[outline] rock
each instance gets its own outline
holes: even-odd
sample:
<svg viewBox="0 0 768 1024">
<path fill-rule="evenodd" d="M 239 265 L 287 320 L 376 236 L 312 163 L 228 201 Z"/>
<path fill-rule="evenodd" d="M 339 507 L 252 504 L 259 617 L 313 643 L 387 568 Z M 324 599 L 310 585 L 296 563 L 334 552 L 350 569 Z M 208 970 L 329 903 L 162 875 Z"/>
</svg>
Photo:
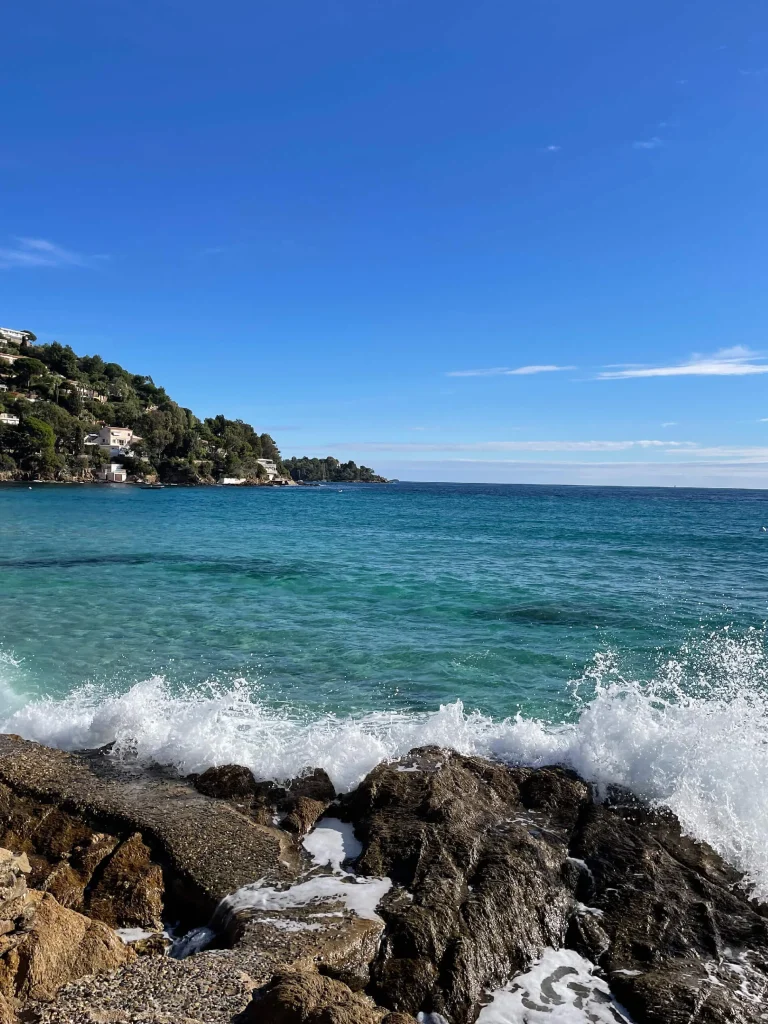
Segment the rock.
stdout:
<svg viewBox="0 0 768 1024">
<path fill-rule="evenodd" d="M 410 891 L 414 900 L 382 907 L 387 929 L 373 971 L 373 993 L 379 1003 L 391 1009 L 415 1014 L 422 1009 L 436 1011 L 452 1021 L 469 1021 L 484 990 L 502 984 L 525 967 L 547 946 L 561 945 L 575 900 L 562 875 L 568 853 L 569 823 L 576 820 L 590 799 L 587 786 L 567 772 L 553 769 L 534 787 L 529 770 L 514 771 L 490 762 L 428 747 L 397 763 L 378 766 L 349 797 L 342 799 L 342 814 L 354 823 L 356 834 L 365 846 L 356 868 L 362 874 L 389 877 Z M 557 803 L 557 815 L 548 812 L 548 801 Z"/>
<path fill-rule="evenodd" d="M 323 802 L 327 805 L 336 798 L 336 792 L 332 782 L 326 771 L 321 768 L 315 768 L 307 771 L 290 781 L 287 786 L 288 792 L 293 797 L 305 797 Z"/>
<path fill-rule="evenodd" d="M 743 994 L 748 991 L 768 993 L 768 910 L 753 906 L 740 886 L 743 880 L 708 847 L 683 836 L 677 819 L 669 813 L 650 810 L 630 799 L 623 803 L 590 806 L 572 837 L 571 851 L 587 865 L 579 897 L 596 909 L 605 946 L 590 953 L 606 970 L 611 987 L 640 1024 L 695 1020 L 710 1023 L 737 1020 L 742 1024 L 760 1020 L 757 1003 Z M 739 1007 L 740 1017 L 729 1016 L 728 1005 Z"/>
<path fill-rule="evenodd" d="M 266 988 L 256 994 L 241 1018 L 243 1024 L 380 1024 L 384 1018 L 391 1024 L 415 1024 L 414 1019 L 400 1014 L 400 1022 L 379 1008 L 367 997 L 353 992 L 341 982 L 318 974 L 308 973 L 277 974 Z"/>
<path fill-rule="evenodd" d="M 603 968 L 616 998 L 627 1007 L 637 1024 L 682 1024 L 693 1019 L 710 1024 L 758 1024 L 768 994 L 768 910 L 750 902 L 740 876 L 707 847 L 684 836 L 674 815 L 651 810 L 619 791 L 608 804 L 595 804 L 585 783 L 564 769 L 515 769 L 427 747 L 396 763 L 378 766 L 354 793 L 342 799 L 340 814 L 352 822 L 364 848 L 356 869 L 367 875 L 387 875 L 413 894 L 412 902 L 394 897 L 381 906 L 387 929 L 372 968 L 372 993 L 381 1005 L 415 1014 L 419 1009 L 439 1013 L 455 1024 L 473 1021 L 483 990 L 511 981 L 547 947 L 569 946 Z"/>
<path fill-rule="evenodd" d="M 318 800 L 304 796 L 298 796 L 295 800 L 292 808 L 281 823 L 281 827 L 299 837 L 306 835 L 312 828 L 325 811 L 328 805 L 325 801 Z"/>
<path fill-rule="evenodd" d="M 26 999 L 51 1000 L 61 986 L 75 979 L 99 971 L 113 970 L 133 957 L 133 953 L 120 940 L 117 935 L 103 924 L 60 906 L 51 894 L 30 890 L 27 894 L 27 913 L 24 923 L 13 936 L 15 943 L 0 956 L 0 992 L 8 1001 Z"/>
<path fill-rule="evenodd" d="M 734 957 L 732 961 L 699 961 L 687 958 L 672 961 L 635 977 L 618 974 L 611 975 L 611 987 L 626 1008 L 640 1024 L 720 1024 L 764 1024 L 766 1018 L 765 1009 L 768 1004 L 768 989 L 765 960 L 761 969 L 756 969 L 747 959 Z"/>
<path fill-rule="evenodd" d="M 139 831 L 145 844 L 159 854 L 154 862 L 162 861 L 166 879 L 165 901 L 170 915 L 197 923 L 205 922 L 223 897 L 257 878 L 280 880 L 293 878 L 300 860 L 290 836 L 272 826 L 258 824 L 225 801 L 213 799 L 196 791 L 190 782 L 168 773 L 120 763 L 104 754 L 76 754 L 55 750 L 9 735 L 0 735 L 0 843 L 29 853 L 34 874 L 36 850 L 51 848 L 38 837 L 46 819 L 56 811 L 63 815 L 62 828 L 70 821 L 74 831 L 82 828 L 82 862 L 88 871 L 103 849 L 98 845 L 111 835 L 115 846 Z M 8 838 L 21 833 L 23 841 L 14 844 Z M 65 863 L 74 866 L 77 858 L 71 855 Z"/>
<path fill-rule="evenodd" d="M 145 938 L 130 943 L 131 947 L 137 956 L 163 956 L 168 953 L 172 945 L 172 940 L 166 935 L 160 932 L 156 932 Z"/>
<path fill-rule="evenodd" d="M 211 767 L 201 774 L 193 777 L 193 784 L 199 792 L 217 799 L 225 799 L 243 801 L 249 801 L 259 796 L 259 787 L 251 771 L 243 766 L 231 764 L 221 766 Z"/>
<path fill-rule="evenodd" d="M 164 888 L 162 871 L 159 865 L 153 862 L 150 850 L 143 841 L 141 834 L 137 832 L 118 847 L 88 895 L 86 904 L 89 914 L 113 927 L 136 927 L 161 930 Z"/>
<path fill-rule="evenodd" d="M 10 1002 L 0 993 L 0 1024 L 16 1024 L 17 1019 L 13 1008 Z"/>
</svg>

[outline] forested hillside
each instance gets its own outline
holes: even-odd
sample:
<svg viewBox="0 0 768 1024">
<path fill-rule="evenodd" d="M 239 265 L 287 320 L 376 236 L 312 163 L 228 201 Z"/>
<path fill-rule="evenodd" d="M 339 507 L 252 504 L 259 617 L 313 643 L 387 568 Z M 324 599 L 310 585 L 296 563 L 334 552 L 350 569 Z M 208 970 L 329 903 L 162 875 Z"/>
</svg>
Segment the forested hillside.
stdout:
<svg viewBox="0 0 768 1024">
<path fill-rule="evenodd" d="M 266 483 L 268 472 L 257 460 L 273 460 L 277 467 L 279 481 L 301 471 L 301 466 L 318 460 L 292 460 L 285 464 L 271 435 L 257 432 L 250 424 L 219 415 L 201 420 L 190 410 L 177 405 L 150 376 L 131 373 L 118 364 L 96 356 L 77 356 L 71 347 L 57 343 L 37 344 L 33 341 L 20 344 L 0 342 L 0 479 L 87 480 L 97 478 L 105 463 L 120 462 L 131 479 L 152 479 L 183 484 L 214 483 L 226 477 Z M 103 426 L 131 428 L 135 435 L 125 453 L 111 455 L 95 442 L 94 437 Z M 337 476 L 313 477 L 295 475 L 295 479 L 377 479 L 371 471 L 330 459 L 322 461 L 339 467 Z"/>
</svg>

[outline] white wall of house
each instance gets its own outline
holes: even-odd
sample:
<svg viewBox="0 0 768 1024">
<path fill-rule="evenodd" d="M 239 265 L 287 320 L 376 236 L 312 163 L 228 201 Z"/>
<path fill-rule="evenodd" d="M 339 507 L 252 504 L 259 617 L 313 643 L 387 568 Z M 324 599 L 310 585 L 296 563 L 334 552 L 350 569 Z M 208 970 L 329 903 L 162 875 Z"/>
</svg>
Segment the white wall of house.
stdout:
<svg viewBox="0 0 768 1024">
<path fill-rule="evenodd" d="M 2 413 L 0 416 L 0 422 L 6 425 L 13 426 L 17 426 L 20 422 L 19 417 L 12 414 Z"/>
<path fill-rule="evenodd" d="M 100 479 L 104 480 L 108 482 L 124 483 L 128 477 L 124 466 L 119 463 L 110 463 L 102 467 L 99 473 Z"/>
<path fill-rule="evenodd" d="M 265 459 L 261 458 L 256 461 L 264 467 L 270 480 L 272 480 L 276 478 L 278 474 L 277 467 L 273 460 Z"/>
</svg>

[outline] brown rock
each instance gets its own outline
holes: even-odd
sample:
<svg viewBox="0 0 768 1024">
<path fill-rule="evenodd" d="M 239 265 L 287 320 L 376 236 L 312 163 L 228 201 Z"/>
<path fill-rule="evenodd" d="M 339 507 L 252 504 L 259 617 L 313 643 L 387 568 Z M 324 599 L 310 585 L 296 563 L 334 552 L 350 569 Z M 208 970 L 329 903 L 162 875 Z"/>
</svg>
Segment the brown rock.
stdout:
<svg viewBox="0 0 768 1024">
<path fill-rule="evenodd" d="M 259 787 L 251 771 L 246 767 L 232 764 L 214 767 L 208 769 L 200 775 L 194 777 L 193 784 L 199 792 L 212 798 L 244 801 L 256 798 L 260 793 Z"/>
<path fill-rule="evenodd" d="M 268 987 L 255 995 L 242 1017 L 243 1024 L 323 1024 L 380 1024 L 383 1014 L 368 998 L 352 991 L 342 983 L 315 973 L 277 974 Z"/>
<path fill-rule="evenodd" d="M 35 914 L 19 938 L 18 944 L 0 959 L 0 992 L 7 1000 L 31 998 L 44 1001 L 52 999 L 59 988 L 70 981 L 95 972 L 115 969 L 134 956 L 109 927 L 60 906 L 50 894 L 31 890 L 27 896 Z"/>
<path fill-rule="evenodd" d="M 365 849 L 356 866 L 360 874 L 390 877 L 413 894 L 413 901 L 384 902 L 381 912 L 387 927 L 373 971 L 373 992 L 378 1002 L 390 1009 L 414 1014 L 426 1006 L 455 1022 L 469 1021 L 484 990 L 502 983 L 526 967 L 547 946 L 560 946 L 575 901 L 563 877 L 563 868 L 568 855 L 569 828 L 554 818 L 575 821 L 590 799 L 587 786 L 566 771 L 551 769 L 538 787 L 531 787 L 531 770 L 518 770 L 434 748 L 425 748 L 394 764 L 379 765 L 342 804 L 342 814 L 352 821 Z M 550 801 L 557 801 L 558 816 L 545 809 Z"/>
<path fill-rule="evenodd" d="M 323 802 L 327 805 L 336 798 L 336 792 L 332 782 L 326 771 L 321 768 L 315 768 L 307 771 L 289 782 L 287 788 L 290 795 L 296 797 L 302 796 Z"/>
<path fill-rule="evenodd" d="M 1 993 L 0 995 L 0 1024 L 16 1024 L 17 1019 L 11 1004 Z"/>
<path fill-rule="evenodd" d="M 326 802 L 305 796 L 298 796 L 295 800 L 292 809 L 281 823 L 284 829 L 300 837 L 305 835 L 311 830 L 328 806 Z"/>
<path fill-rule="evenodd" d="M 88 895 L 87 908 L 91 916 L 114 927 L 139 927 L 158 930 L 162 928 L 163 895 L 164 891 L 162 871 L 159 865 L 152 861 L 151 852 L 143 841 L 141 834 L 137 832 L 119 846 L 108 862 L 98 881 Z"/>
</svg>

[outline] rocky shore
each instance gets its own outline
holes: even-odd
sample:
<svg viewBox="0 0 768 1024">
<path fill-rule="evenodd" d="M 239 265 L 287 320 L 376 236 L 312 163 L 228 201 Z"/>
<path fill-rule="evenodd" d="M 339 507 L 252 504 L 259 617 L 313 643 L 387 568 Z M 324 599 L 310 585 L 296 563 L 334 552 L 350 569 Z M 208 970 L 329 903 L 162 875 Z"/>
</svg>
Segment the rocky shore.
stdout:
<svg viewBox="0 0 768 1024">
<path fill-rule="evenodd" d="M 0 1024 L 361 1024 L 537 1024 L 541 1021 L 654 1024 L 757 1024 L 768 1020 L 768 908 L 752 902 L 741 878 L 710 849 L 684 836 L 674 816 L 647 808 L 622 790 L 597 803 L 586 782 L 562 768 L 514 768 L 434 748 L 418 749 L 399 761 L 377 766 L 354 792 L 339 796 L 321 769 L 281 785 L 255 780 L 247 769 L 228 765 L 188 778 L 114 761 L 106 751 L 70 755 L 7 735 L 0 738 Z"/>
</svg>

